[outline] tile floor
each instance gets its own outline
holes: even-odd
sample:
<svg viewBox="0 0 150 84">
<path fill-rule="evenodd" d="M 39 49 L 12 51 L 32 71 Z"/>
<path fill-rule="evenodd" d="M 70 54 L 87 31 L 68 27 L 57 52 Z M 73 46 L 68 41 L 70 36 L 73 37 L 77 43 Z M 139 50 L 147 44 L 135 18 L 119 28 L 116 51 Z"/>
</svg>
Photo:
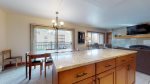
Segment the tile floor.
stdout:
<svg viewBox="0 0 150 84">
<path fill-rule="evenodd" d="M 150 84 L 150 75 L 145 74 L 138 72 L 136 74 L 136 84 Z"/>
</svg>

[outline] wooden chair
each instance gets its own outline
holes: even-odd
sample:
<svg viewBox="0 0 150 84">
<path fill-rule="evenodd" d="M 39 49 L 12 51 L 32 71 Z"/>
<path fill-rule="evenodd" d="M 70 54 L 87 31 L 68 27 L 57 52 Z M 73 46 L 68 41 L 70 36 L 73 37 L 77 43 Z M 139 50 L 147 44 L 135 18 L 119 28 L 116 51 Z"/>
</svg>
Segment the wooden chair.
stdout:
<svg viewBox="0 0 150 84">
<path fill-rule="evenodd" d="M 28 69 L 27 69 L 29 67 L 29 61 L 30 61 L 30 59 L 32 60 L 30 64 L 32 68 L 33 65 L 35 70 L 35 66 L 37 66 L 40 65 L 40 77 L 42 75 L 43 63 L 42 60 L 37 60 L 36 57 L 41 56 L 41 54 L 38 55 L 28 55 L 28 53 L 26 53 L 26 55 L 28 57 L 30 56 L 30 59 L 26 61 L 27 62 L 27 65 L 26 65 L 26 79 L 28 77 Z M 29 77 L 30 79 L 31 77 Z M 29 75 L 29 76 L 31 76 Z M 28 59 L 28 58 L 27 58 Z"/>
<path fill-rule="evenodd" d="M 11 50 L 9 49 L 7 50 L 2 51 L 2 69 L 3 71 L 5 67 L 5 63 L 9 63 L 12 64 L 10 63 L 15 62 L 16 64 L 16 68 L 18 65 L 18 61 L 20 58 L 22 64 L 22 56 L 12 56 L 11 54 Z"/>
<path fill-rule="evenodd" d="M 53 63 L 53 61 L 51 57 L 51 54 L 46 54 L 49 55 L 49 58 L 45 58 L 45 68 L 44 66 L 45 70 L 45 78 L 46 76 L 46 67 L 48 66 L 49 69 L 50 67 Z"/>
</svg>

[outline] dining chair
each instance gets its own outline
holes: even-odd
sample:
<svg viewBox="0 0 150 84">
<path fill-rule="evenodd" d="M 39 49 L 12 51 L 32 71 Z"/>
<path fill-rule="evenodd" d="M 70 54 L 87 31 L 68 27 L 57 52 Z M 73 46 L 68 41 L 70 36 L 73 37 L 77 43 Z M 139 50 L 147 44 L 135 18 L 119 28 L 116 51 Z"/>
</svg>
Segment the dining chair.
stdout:
<svg viewBox="0 0 150 84">
<path fill-rule="evenodd" d="M 48 70 L 53 63 L 53 61 L 51 57 L 51 54 L 46 54 L 50 56 L 47 58 L 46 56 L 45 59 L 45 68 L 44 66 L 45 70 L 45 78 L 46 76 L 46 72 L 47 70 L 46 69 L 48 65 Z"/>
<path fill-rule="evenodd" d="M 27 56 L 26 61 L 27 63 L 26 63 L 27 65 L 26 65 L 26 79 L 28 77 L 28 67 L 31 66 L 32 69 L 32 66 L 34 66 L 34 69 L 35 69 L 35 66 L 38 66 L 38 65 L 40 66 L 40 77 L 42 74 L 43 63 L 42 60 L 37 60 L 36 58 L 43 55 L 43 54 L 37 54 L 37 55 L 28 55 L 28 53 L 26 53 L 26 56 Z M 30 74 L 33 73 L 30 71 Z M 30 59 L 28 59 L 28 56 Z M 30 79 L 31 77 L 29 77 Z M 30 62 L 31 61 L 31 62 Z M 29 69 L 30 70 L 30 69 Z M 30 75 L 29 76 L 30 76 Z"/>
<path fill-rule="evenodd" d="M 7 49 L 9 50 L 3 50 L 2 53 L 2 69 L 3 71 L 5 67 L 5 63 L 9 63 L 12 64 L 10 63 L 15 62 L 17 68 L 18 66 L 18 61 L 20 58 L 21 62 L 22 65 L 22 56 L 12 56 L 11 53 L 11 49 Z"/>
</svg>

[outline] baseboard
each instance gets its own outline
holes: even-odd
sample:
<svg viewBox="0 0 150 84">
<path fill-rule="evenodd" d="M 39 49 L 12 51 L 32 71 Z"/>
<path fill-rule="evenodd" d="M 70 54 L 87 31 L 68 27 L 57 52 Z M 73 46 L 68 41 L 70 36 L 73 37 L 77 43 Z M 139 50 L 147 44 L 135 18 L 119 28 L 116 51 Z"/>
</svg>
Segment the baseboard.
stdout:
<svg viewBox="0 0 150 84">
<path fill-rule="evenodd" d="M 10 67 L 13 67 L 17 65 L 14 63 L 12 64 L 7 64 L 3 67 L 6 69 Z M 25 62 L 21 62 L 23 63 L 18 63 L 18 67 L 19 66 L 25 65 Z"/>
</svg>

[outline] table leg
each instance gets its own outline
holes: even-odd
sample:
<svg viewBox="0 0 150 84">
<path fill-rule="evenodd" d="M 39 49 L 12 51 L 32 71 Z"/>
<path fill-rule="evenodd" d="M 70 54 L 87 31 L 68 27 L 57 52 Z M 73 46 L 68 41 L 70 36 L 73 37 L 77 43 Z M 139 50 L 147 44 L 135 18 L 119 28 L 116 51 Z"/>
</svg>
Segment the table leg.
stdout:
<svg viewBox="0 0 150 84">
<path fill-rule="evenodd" d="M 44 66 L 45 72 L 44 71 L 45 75 L 45 79 L 46 77 L 46 58 L 45 56 L 45 61 L 43 62 L 45 62 Z"/>
<path fill-rule="evenodd" d="M 31 63 L 31 57 L 29 57 L 29 81 L 31 78 L 31 67 L 32 63 L 31 65 L 32 61 Z"/>
<path fill-rule="evenodd" d="M 26 68 L 25 66 L 26 70 L 26 79 L 28 77 L 28 73 L 27 68 L 28 67 L 27 64 L 27 53 L 25 57 L 26 61 L 26 66 L 25 64 Z"/>
</svg>

